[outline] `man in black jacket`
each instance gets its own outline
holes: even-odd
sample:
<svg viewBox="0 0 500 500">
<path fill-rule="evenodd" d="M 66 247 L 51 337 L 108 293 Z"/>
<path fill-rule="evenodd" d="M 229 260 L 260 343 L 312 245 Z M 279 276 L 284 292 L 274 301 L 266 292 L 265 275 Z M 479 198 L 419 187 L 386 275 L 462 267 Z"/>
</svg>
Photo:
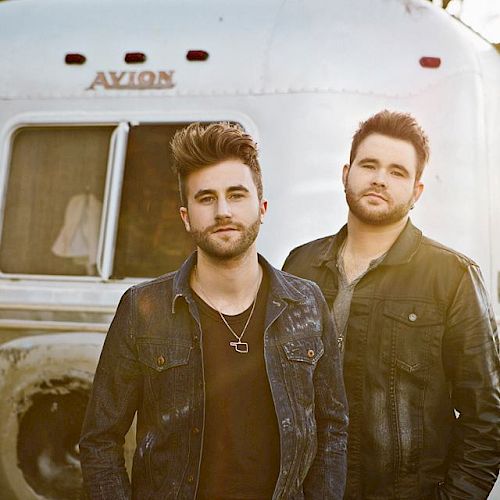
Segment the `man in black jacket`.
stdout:
<svg viewBox="0 0 500 500">
<path fill-rule="evenodd" d="M 177 132 L 171 144 L 177 166 L 182 206 L 180 211 L 186 230 L 192 235 L 198 249 L 177 271 L 131 288 L 123 296 L 105 342 L 96 374 L 80 443 L 82 471 L 86 489 L 91 500 L 168 499 L 195 500 L 312 500 L 342 500 L 345 485 L 347 412 L 340 359 L 329 311 L 317 285 L 273 268 L 256 250 L 256 239 L 267 208 L 263 193 L 261 174 L 255 142 L 237 126 L 221 123 L 206 125 L 197 123 Z M 136 413 L 137 417 L 136 446 L 130 483 L 124 466 L 123 441 Z"/>
<path fill-rule="evenodd" d="M 343 167 L 343 180 L 349 211 L 347 224 L 335 235 L 313 241 L 293 250 L 284 264 L 285 271 L 316 281 L 320 286 L 332 310 L 339 345 L 344 354 L 344 373 L 350 416 L 348 447 L 348 477 L 345 499 L 485 499 L 496 481 L 500 459 L 500 403 L 498 335 L 494 317 L 478 266 L 470 259 L 425 237 L 409 220 L 408 213 L 422 193 L 421 174 L 429 156 L 428 138 L 415 120 L 408 114 L 383 111 L 363 122 L 353 138 L 349 164 Z"/>
</svg>

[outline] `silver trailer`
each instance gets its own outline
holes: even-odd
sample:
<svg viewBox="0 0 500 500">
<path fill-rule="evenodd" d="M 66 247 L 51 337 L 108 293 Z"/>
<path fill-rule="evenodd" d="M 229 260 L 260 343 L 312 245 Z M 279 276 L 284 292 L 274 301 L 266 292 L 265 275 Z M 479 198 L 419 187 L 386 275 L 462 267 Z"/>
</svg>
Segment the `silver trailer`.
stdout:
<svg viewBox="0 0 500 500">
<path fill-rule="evenodd" d="M 169 141 L 176 129 L 194 121 L 231 121 L 241 123 L 259 142 L 269 212 L 259 240 L 259 249 L 278 267 L 294 245 L 334 232 L 345 221 L 346 212 L 341 181 L 341 166 L 347 161 L 351 135 L 359 121 L 385 107 L 413 113 L 431 137 L 432 157 L 424 178 L 426 189 L 411 217 L 427 234 L 473 257 L 482 267 L 496 312 L 500 316 L 500 167 L 500 56 L 492 46 L 442 11 L 424 0 L 111 0 L 14 0 L 0 3 L 0 380 L 0 498 L 5 499 L 79 499 L 81 484 L 77 440 L 103 338 L 121 293 L 133 283 L 173 270 L 193 248 L 179 220 L 176 181 L 170 169 Z M 134 448 L 132 434 L 126 451 Z"/>
</svg>

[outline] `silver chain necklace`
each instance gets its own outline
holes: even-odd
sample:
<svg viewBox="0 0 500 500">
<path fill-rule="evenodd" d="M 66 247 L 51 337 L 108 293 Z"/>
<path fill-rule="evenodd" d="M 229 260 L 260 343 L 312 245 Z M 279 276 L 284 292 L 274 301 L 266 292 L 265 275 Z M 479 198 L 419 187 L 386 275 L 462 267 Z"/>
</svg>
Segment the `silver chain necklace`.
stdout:
<svg viewBox="0 0 500 500">
<path fill-rule="evenodd" d="M 262 276 L 259 277 L 259 284 L 254 298 L 252 304 L 251 310 L 240 335 L 237 334 L 227 321 L 224 315 L 220 311 L 217 307 L 215 307 L 208 297 L 202 286 L 198 276 L 197 269 L 196 265 L 194 271 L 197 283 L 207 302 L 214 310 L 216 310 L 222 320 L 226 326 L 232 334 L 237 340 L 229 342 L 229 345 L 234 348 L 236 352 L 241 353 L 249 353 L 249 346 L 247 342 L 243 342 L 241 341 L 246 331 L 252 317 L 255 309 L 258 291 L 260 287 L 260 283 Z"/>
</svg>

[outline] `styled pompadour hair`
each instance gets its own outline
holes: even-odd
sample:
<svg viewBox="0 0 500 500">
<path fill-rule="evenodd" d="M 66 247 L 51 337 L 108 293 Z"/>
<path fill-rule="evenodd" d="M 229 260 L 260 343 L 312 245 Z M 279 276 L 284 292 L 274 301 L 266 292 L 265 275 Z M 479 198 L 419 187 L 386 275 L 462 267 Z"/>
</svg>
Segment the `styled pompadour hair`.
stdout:
<svg viewBox="0 0 500 500">
<path fill-rule="evenodd" d="M 256 186 L 259 200 L 263 198 L 263 189 L 261 171 L 258 159 L 257 145 L 249 134 L 248 134 L 237 124 L 222 122 L 207 124 L 196 122 L 176 132 L 171 142 L 171 147 L 174 160 L 174 169 L 178 177 L 181 204 L 185 206 L 187 202 L 186 198 L 185 181 L 188 175 L 197 170 L 231 159 L 239 160 L 250 168 L 252 176 Z"/>
</svg>

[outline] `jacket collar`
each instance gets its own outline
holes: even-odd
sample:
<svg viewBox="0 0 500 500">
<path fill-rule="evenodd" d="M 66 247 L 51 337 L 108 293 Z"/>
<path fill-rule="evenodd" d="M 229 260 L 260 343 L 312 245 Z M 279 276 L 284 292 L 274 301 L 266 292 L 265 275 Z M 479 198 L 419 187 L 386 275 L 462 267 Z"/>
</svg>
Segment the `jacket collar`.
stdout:
<svg viewBox="0 0 500 500">
<path fill-rule="evenodd" d="M 316 267 L 320 267 L 331 262 L 335 264 L 337 259 L 338 251 L 347 236 L 347 224 L 345 224 L 340 230 L 337 234 L 333 235 L 328 239 L 324 250 L 320 252 L 312 258 L 312 265 Z"/>
<path fill-rule="evenodd" d="M 422 238 L 422 232 L 412 224 L 409 218 L 407 224 L 387 253 L 380 265 L 386 266 L 403 264 L 409 262 L 419 248 Z M 313 260 L 313 265 L 318 267 L 325 265 L 332 263 L 336 263 L 338 251 L 346 237 L 348 232 L 346 223 L 338 233 L 330 238 L 324 250 L 317 255 Z"/>
<path fill-rule="evenodd" d="M 286 274 L 276 269 L 263 257 L 259 253 L 258 258 L 259 262 L 269 278 L 270 288 L 270 296 L 293 302 L 301 302 L 305 300 L 305 296 L 295 288 L 291 282 L 287 279 Z M 195 251 L 187 258 L 178 270 L 174 273 L 173 286 L 173 292 L 171 310 L 174 315 L 178 298 L 182 297 L 189 305 L 193 300 L 192 292 L 189 282 L 191 273 L 197 261 L 197 253 Z"/>
<path fill-rule="evenodd" d="M 173 285 L 172 304 L 171 308 L 172 314 L 174 314 L 177 300 L 181 297 L 189 304 L 193 301 L 192 293 L 189 282 L 191 273 L 197 261 L 197 253 L 193 252 L 183 263 L 179 269 L 174 274 Z"/>
<path fill-rule="evenodd" d="M 408 263 L 414 256 L 420 246 L 422 238 L 422 232 L 413 225 L 409 218 L 405 227 L 389 250 L 381 265 L 398 265 Z"/>
</svg>

